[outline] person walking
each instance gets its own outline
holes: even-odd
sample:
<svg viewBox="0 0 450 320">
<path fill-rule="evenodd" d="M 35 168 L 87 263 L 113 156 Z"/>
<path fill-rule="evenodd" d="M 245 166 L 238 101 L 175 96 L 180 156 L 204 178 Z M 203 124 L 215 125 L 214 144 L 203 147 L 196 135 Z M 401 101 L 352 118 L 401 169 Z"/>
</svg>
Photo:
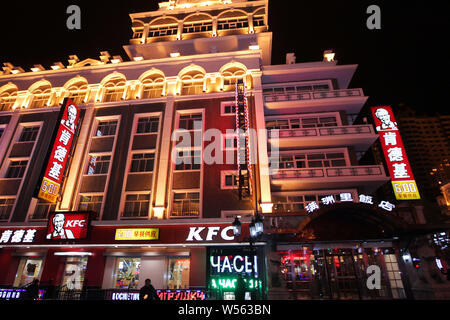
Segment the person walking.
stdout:
<svg viewBox="0 0 450 320">
<path fill-rule="evenodd" d="M 39 280 L 35 278 L 31 284 L 27 286 L 25 293 L 24 299 L 27 300 L 36 300 L 39 296 Z"/>
<path fill-rule="evenodd" d="M 235 300 L 245 300 L 246 286 L 246 284 L 241 274 L 238 274 L 235 290 Z"/>
<path fill-rule="evenodd" d="M 139 298 L 141 301 L 160 300 L 155 289 L 151 284 L 151 280 L 150 279 L 146 279 L 145 281 L 145 285 L 141 288 L 139 294 Z"/>
</svg>

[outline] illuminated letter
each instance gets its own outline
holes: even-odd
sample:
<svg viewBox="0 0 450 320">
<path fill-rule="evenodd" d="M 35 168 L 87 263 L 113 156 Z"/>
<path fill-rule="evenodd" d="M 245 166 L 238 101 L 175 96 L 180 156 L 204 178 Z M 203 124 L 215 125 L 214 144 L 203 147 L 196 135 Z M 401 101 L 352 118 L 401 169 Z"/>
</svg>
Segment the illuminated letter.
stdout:
<svg viewBox="0 0 450 320">
<path fill-rule="evenodd" d="M 231 274 L 232 270 L 230 262 L 228 256 L 225 256 L 224 261 L 223 263 L 221 272 L 223 273 L 226 267 Z"/>
<path fill-rule="evenodd" d="M 217 256 L 217 263 L 214 263 L 214 256 L 211 256 L 210 259 L 211 266 L 212 268 L 216 268 L 217 270 L 217 272 L 221 272 L 220 269 L 220 256 Z"/>
<path fill-rule="evenodd" d="M 245 260 L 241 257 L 243 256 L 235 256 L 233 260 L 233 266 L 236 272 L 241 273 L 243 271 L 244 267 L 243 263 L 239 269 L 236 264 L 236 260 L 238 259 L 242 261 Z"/>
<path fill-rule="evenodd" d="M 368 7 L 366 13 L 372 15 L 368 17 L 366 24 L 368 29 L 370 30 L 377 29 L 381 29 L 381 10 L 379 6 L 375 5 L 372 5 Z"/>
<path fill-rule="evenodd" d="M 196 241 L 201 241 L 203 240 L 200 235 L 200 232 L 204 230 L 206 228 L 204 227 L 190 227 L 190 231 L 188 236 L 186 240 L 187 241 L 191 241 L 195 240 L 193 239 L 194 237 Z"/>
<path fill-rule="evenodd" d="M 220 229 L 220 227 L 209 227 L 208 229 L 207 238 L 206 236 L 206 241 L 212 241 L 212 237 L 218 234 L 218 232 Z"/>
<path fill-rule="evenodd" d="M 221 236 L 223 240 L 230 241 L 234 240 L 235 236 L 234 238 L 233 228 L 234 228 L 233 226 L 229 226 L 229 227 L 224 228 L 221 233 Z M 231 231 L 232 236 L 230 236 L 229 237 L 228 232 Z"/>
<path fill-rule="evenodd" d="M 71 14 L 68 18 L 66 22 L 66 25 L 69 30 L 71 30 L 75 29 L 80 30 L 81 28 L 81 10 L 79 6 L 75 5 L 69 5 L 71 6 L 67 7 L 66 14 Z"/>
</svg>

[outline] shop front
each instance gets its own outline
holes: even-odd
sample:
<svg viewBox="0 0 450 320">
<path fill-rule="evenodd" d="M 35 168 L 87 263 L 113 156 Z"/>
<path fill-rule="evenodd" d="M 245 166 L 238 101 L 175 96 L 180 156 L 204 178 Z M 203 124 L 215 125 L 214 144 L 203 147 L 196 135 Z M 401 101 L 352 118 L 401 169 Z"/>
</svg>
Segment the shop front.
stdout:
<svg viewBox="0 0 450 320">
<path fill-rule="evenodd" d="M 402 299 L 410 298 L 409 277 L 404 264 L 402 251 L 407 247 L 404 242 L 407 226 L 397 218 L 360 204 L 338 204 L 320 210 L 304 218 L 296 227 L 279 231 L 272 236 L 277 240 L 273 250 L 268 254 L 269 276 L 270 287 L 269 292 L 270 299 L 331 299 L 335 300 Z"/>
<path fill-rule="evenodd" d="M 208 262 L 209 248 L 246 246 L 242 239 L 248 236 L 248 223 L 243 224 L 242 234 L 238 239 L 234 236 L 231 224 L 222 222 L 206 224 L 186 223 L 140 225 L 107 225 L 103 222 L 94 222 L 86 224 L 88 231 L 85 236 L 76 237 L 77 233 L 70 227 L 76 225 L 68 213 L 65 217 L 65 225 L 75 238 L 49 238 L 53 231 L 50 226 L 39 225 L 34 227 L 0 229 L 0 286 L 5 289 L 18 289 L 23 288 L 36 278 L 40 280 L 41 288 L 45 290 L 44 298 L 53 299 L 90 299 L 135 300 L 139 290 L 144 284 L 145 279 L 150 279 L 162 300 L 203 300 L 208 298 Z"/>
</svg>

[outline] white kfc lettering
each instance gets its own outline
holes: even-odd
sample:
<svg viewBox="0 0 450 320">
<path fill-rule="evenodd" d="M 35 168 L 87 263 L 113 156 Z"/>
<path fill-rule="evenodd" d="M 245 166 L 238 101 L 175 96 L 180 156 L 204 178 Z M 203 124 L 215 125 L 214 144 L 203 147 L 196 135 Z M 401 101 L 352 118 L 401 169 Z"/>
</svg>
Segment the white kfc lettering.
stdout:
<svg viewBox="0 0 450 320">
<path fill-rule="evenodd" d="M 82 228 L 86 226 L 85 225 L 86 220 L 68 220 L 65 227 L 68 228 L 77 227 L 77 226 Z"/>
<path fill-rule="evenodd" d="M 208 229 L 207 238 L 206 236 L 206 241 L 212 241 L 212 237 L 218 234 L 218 232 L 220 229 L 220 227 L 209 227 Z"/>
<path fill-rule="evenodd" d="M 201 241 L 203 240 L 201 236 L 200 237 L 200 232 L 204 230 L 206 228 L 204 227 L 190 227 L 189 235 L 188 236 L 186 240 L 187 241 L 194 241 L 194 237 L 196 241 Z"/>
<path fill-rule="evenodd" d="M 186 241 L 213 241 L 219 234 L 219 232 L 221 228 L 217 226 L 213 226 L 215 227 L 190 227 L 189 233 L 186 239 Z M 233 232 L 232 234 L 233 228 L 233 226 L 228 226 L 230 227 L 223 228 L 220 233 L 220 237 L 224 240 L 227 241 L 231 241 L 235 239 Z M 201 234 L 206 228 L 207 230 L 206 238 L 204 240 L 202 235 Z"/>
</svg>

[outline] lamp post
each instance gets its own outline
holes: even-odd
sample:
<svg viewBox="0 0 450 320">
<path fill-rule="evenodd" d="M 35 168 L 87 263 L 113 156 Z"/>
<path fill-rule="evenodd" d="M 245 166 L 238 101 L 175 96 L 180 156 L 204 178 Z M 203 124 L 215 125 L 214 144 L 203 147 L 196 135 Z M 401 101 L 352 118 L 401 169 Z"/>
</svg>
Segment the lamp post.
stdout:
<svg viewBox="0 0 450 320">
<path fill-rule="evenodd" d="M 251 251 L 253 254 L 257 254 L 253 245 L 260 237 L 263 233 L 264 229 L 263 224 L 263 220 L 257 211 L 256 217 L 253 217 L 249 227 L 249 233 L 250 235 L 248 239 L 243 239 L 249 241 Z M 241 223 L 239 220 L 240 216 L 237 216 L 232 224 L 233 228 L 233 232 L 236 237 L 238 237 L 241 235 L 242 227 Z M 255 278 L 255 270 L 253 266 L 252 271 L 253 290 L 255 290 L 255 287 L 258 283 Z M 252 297 L 254 292 L 252 290 Z"/>
</svg>

